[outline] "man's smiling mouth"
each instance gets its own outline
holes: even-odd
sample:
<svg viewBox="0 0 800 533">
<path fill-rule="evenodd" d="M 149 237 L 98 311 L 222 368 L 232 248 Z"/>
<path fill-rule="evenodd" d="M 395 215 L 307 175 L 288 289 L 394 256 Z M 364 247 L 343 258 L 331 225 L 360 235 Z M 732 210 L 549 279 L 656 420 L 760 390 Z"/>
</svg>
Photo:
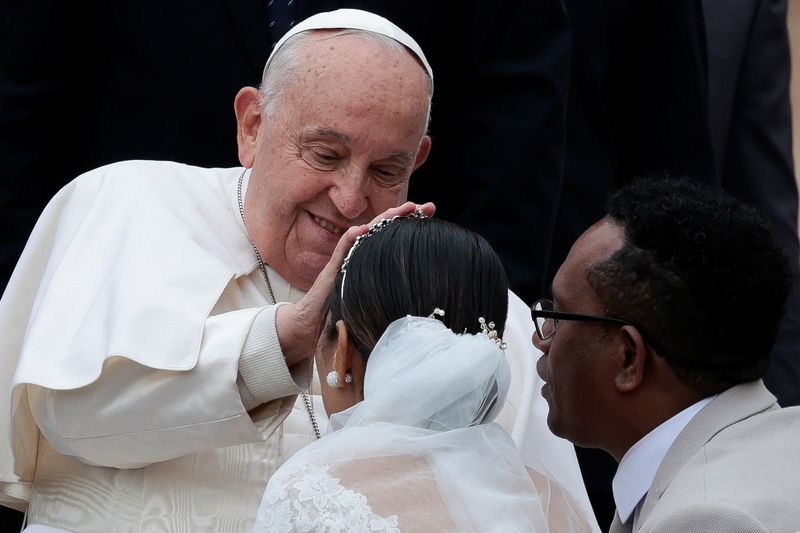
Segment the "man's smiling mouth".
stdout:
<svg viewBox="0 0 800 533">
<path fill-rule="evenodd" d="M 339 235 L 344 232 L 346 228 L 342 228 L 337 226 L 330 222 L 315 215 L 312 215 L 313 220 L 321 227 L 326 230 L 334 234 Z"/>
</svg>

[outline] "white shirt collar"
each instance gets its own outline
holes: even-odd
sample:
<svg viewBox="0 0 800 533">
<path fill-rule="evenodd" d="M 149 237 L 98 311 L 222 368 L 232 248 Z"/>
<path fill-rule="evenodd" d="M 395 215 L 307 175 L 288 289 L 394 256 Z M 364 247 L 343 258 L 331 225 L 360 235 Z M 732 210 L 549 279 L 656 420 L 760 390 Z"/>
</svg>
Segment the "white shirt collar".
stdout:
<svg viewBox="0 0 800 533">
<path fill-rule="evenodd" d="M 686 408 L 652 430 L 627 451 L 620 462 L 612 483 L 612 489 L 615 502 L 621 523 L 626 523 L 651 486 L 659 467 L 667 452 L 683 429 L 700 410 L 712 400 L 713 396 L 699 401 Z"/>
</svg>

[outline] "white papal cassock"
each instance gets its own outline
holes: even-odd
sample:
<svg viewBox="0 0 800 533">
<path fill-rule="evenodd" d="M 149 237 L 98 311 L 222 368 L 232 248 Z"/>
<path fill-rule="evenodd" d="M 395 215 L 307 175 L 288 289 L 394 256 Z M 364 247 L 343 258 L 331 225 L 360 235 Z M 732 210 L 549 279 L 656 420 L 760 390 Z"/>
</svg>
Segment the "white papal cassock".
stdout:
<svg viewBox="0 0 800 533">
<path fill-rule="evenodd" d="M 203 169 L 169 162 L 131 161 L 103 167 L 80 176 L 61 190 L 41 215 L 0 303 L 0 378 L 3 388 L 0 422 L 7 437 L 0 442 L 0 479 L 4 504 L 21 509 L 27 505 L 29 523 L 49 524 L 80 532 L 197 531 L 249 531 L 268 477 L 286 457 L 313 438 L 307 412 L 294 406 L 297 394 L 309 387 L 310 371 L 308 363 L 287 369 L 278 342 L 272 306 L 237 205 L 237 179 L 243 169 Z M 547 407 L 539 392 L 542 384 L 534 369 L 538 354 L 529 342 L 533 327 L 526 305 L 512 294 L 505 340 L 513 377 L 508 402 L 498 421 L 511 432 L 529 465 L 547 473 L 570 492 L 587 514 L 591 512 L 571 444 L 552 435 L 546 425 Z M 278 302 L 296 302 L 303 294 L 269 269 L 273 289 Z"/>
</svg>

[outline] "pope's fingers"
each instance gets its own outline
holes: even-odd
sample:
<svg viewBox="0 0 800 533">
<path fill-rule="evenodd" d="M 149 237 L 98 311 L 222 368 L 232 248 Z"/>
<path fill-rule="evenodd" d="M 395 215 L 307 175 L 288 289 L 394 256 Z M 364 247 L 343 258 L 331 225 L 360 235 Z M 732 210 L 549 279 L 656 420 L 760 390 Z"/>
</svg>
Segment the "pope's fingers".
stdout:
<svg viewBox="0 0 800 533">
<path fill-rule="evenodd" d="M 416 204 L 417 209 L 422 209 L 425 216 L 432 217 L 435 215 L 436 205 L 432 202 L 427 202 L 422 204 Z"/>
<path fill-rule="evenodd" d="M 435 211 L 435 205 L 431 202 L 427 202 L 423 204 L 418 204 L 409 201 L 399 206 L 388 209 L 373 219 L 369 224 L 370 227 L 383 219 L 390 219 L 399 216 L 401 217 L 410 215 L 417 210 L 422 210 L 424 215 L 430 217 L 434 215 Z"/>
</svg>

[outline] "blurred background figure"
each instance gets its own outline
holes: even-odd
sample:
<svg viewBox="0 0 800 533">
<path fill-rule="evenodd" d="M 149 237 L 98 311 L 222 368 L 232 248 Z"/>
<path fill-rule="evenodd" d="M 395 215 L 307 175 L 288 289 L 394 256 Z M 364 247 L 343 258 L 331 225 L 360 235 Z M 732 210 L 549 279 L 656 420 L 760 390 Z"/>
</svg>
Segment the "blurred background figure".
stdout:
<svg viewBox="0 0 800 533">
<path fill-rule="evenodd" d="M 770 218 L 779 240 L 793 260 L 796 274 L 799 250 L 797 232 L 798 204 L 792 149 L 792 118 L 790 100 L 791 61 L 787 27 L 787 0 L 751 0 L 740 2 L 732 10 L 730 3 L 719 0 L 703 0 L 704 18 L 707 38 L 710 129 L 718 184 L 735 196 L 759 208 Z M 773 352 L 773 364 L 766 378 L 767 385 L 783 406 L 800 405 L 800 290 L 796 289 L 789 302 L 787 314 Z"/>
</svg>

